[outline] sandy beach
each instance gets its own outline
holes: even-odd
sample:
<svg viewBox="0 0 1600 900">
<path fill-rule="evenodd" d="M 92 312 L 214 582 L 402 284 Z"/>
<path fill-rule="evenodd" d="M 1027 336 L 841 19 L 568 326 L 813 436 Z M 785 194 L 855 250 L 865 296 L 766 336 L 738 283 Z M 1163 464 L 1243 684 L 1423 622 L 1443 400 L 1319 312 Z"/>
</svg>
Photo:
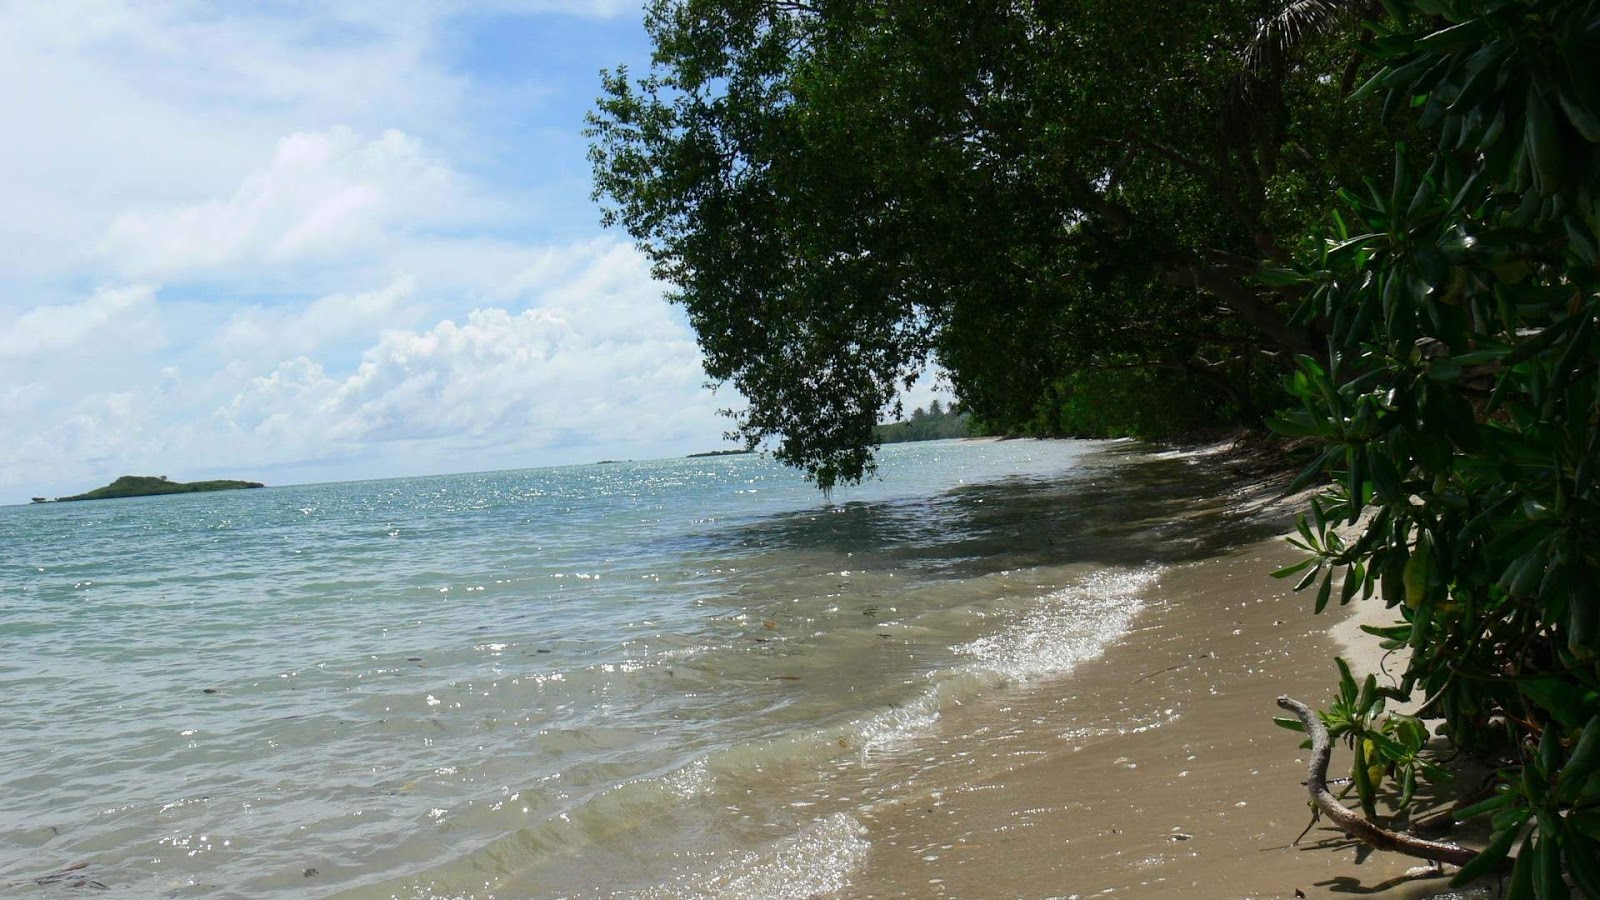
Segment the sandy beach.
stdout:
<svg viewBox="0 0 1600 900">
<path fill-rule="evenodd" d="M 1324 823 L 1293 843 L 1311 820 L 1303 786 L 1307 756 L 1296 735 L 1274 725 L 1275 699 L 1284 693 L 1321 707 L 1336 684 L 1335 653 L 1355 660 L 1357 669 L 1372 670 L 1380 663 L 1376 648 L 1350 621 L 1358 614 L 1377 622 L 1386 616 L 1377 600 L 1313 616 L 1310 599 L 1267 574 L 1299 558 L 1297 550 L 1276 537 L 1167 571 L 1128 633 L 1066 678 L 1038 689 L 998 695 L 947 713 L 941 726 L 940 747 L 972 758 L 970 779 L 953 778 L 904 802 L 876 809 L 865 823 L 874 850 L 850 897 L 1072 898 L 1108 895 L 1148 897 L 1281 898 L 1373 894 L 1393 898 L 1433 897 L 1447 892 L 1446 876 L 1429 876 L 1416 859 L 1376 852 L 1358 860 L 1357 846 Z M 1241 492 L 1240 500 L 1292 527 L 1293 507 L 1259 484 Z"/>
</svg>

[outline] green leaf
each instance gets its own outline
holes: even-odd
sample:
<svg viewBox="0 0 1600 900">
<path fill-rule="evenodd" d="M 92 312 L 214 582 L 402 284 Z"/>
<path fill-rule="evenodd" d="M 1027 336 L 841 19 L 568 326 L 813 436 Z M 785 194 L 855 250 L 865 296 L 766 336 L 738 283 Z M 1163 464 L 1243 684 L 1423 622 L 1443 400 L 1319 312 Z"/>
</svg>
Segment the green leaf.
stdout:
<svg viewBox="0 0 1600 900">
<path fill-rule="evenodd" d="M 1452 817 L 1457 821 L 1464 821 L 1482 815 L 1500 810 L 1509 806 L 1517 799 L 1517 795 L 1510 791 L 1503 791 L 1491 798 L 1469 806 L 1455 812 Z"/>
<path fill-rule="evenodd" d="M 1592 143 L 1600 142 L 1600 116 L 1593 110 L 1586 108 L 1578 98 L 1569 91 L 1557 91 L 1557 99 L 1568 120 L 1584 139 Z"/>
<path fill-rule="evenodd" d="M 1494 835 L 1489 844 L 1473 859 L 1463 866 L 1450 881 L 1450 887 L 1461 887 L 1496 869 L 1506 857 L 1521 830 L 1521 822 L 1514 827 L 1506 829 Z"/>
<path fill-rule="evenodd" d="M 1335 657 L 1335 662 L 1340 674 L 1340 683 L 1339 688 L 1342 700 L 1349 705 L 1353 705 L 1357 699 L 1358 693 L 1357 683 L 1346 661 L 1339 657 Z"/>
<path fill-rule="evenodd" d="M 1562 794 L 1564 799 L 1573 800 L 1589 775 L 1600 769 L 1600 716 L 1591 717 L 1581 733 L 1560 773 L 1560 782 L 1563 787 Z"/>
<path fill-rule="evenodd" d="M 1292 494 L 1302 490 L 1322 474 L 1326 466 L 1342 449 L 1336 446 L 1327 449 L 1314 461 L 1308 466 L 1285 488 L 1285 493 Z"/>
<path fill-rule="evenodd" d="M 1600 713 L 1600 694 L 1557 676 L 1540 676 L 1520 679 L 1516 683 L 1520 692 L 1562 724 L 1572 728 L 1578 728 L 1593 716 Z"/>
<path fill-rule="evenodd" d="M 1363 811 L 1370 820 L 1376 817 L 1376 795 L 1369 771 L 1370 762 L 1367 756 L 1364 739 L 1358 734 L 1355 741 L 1352 771 L 1353 782 L 1357 790 L 1359 800 Z"/>
<path fill-rule="evenodd" d="M 1392 68 L 1384 67 L 1376 72 L 1373 76 L 1351 93 L 1350 98 L 1352 102 L 1358 101 L 1374 93 L 1381 88 L 1392 73 Z"/>
<path fill-rule="evenodd" d="M 1298 591 L 1302 590 L 1313 582 L 1321 571 L 1320 560 L 1317 566 L 1306 573 L 1295 586 L 1294 590 Z"/>
<path fill-rule="evenodd" d="M 1554 836 L 1548 835 L 1539 840 L 1533 852 L 1536 857 L 1535 861 L 1534 886 L 1536 895 L 1543 900 L 1567 900 L 1571 895 L 1563 877 L 1561 861 L 1561 845 Z M 1527 854 L 1526 842 L 1523 853 Z M 1533 835 L 1529 835 L 1529 841 L 1533 840 Z"/>
<path fill-rule="evenodd" d="M 1600 808 L 1592 808 L 1571 811 L 1566 820 L 1573 828 L 1596 840 L 1600 840 Z"/>
<path fill-rule="evenodd" d="M 1506 891 L 1506 900 L 1531 900 L 1535 896 L 1534 885 L 1534 874 L 1536 866 L 1536 854 L 1533 848 L 1533 837 L 1531 833 L 1524 841 L 1512 869 L 1511 879 Z"/>
<path fill-rule="evenodd" d="M 1376 676 L 1369 673 L 1362 683 L 1361 688 L 1355 705 L 1357 713 L 1364 716 L 1368 715 L 1368 707 L 1380 696 L 1377 691 L 1377 685 Z"/>
<path fill-rule="evenodd" d="M 1318 562 L 1315 558 L 1308 558 L 1299 562 L 1276 570 L 1271 573 L 1271 577 L 1281 579 L 1297 573 Z"/>
<path fill-rule="evenodd" d="M 1569 829 L 1563 836 L 1563 849 L 1568 871 L 1579 889 L 1592 898 L 1600 898 L 1600 842 L 1574 829 Z"/>
<path fill-rule="evenodd" d="M 1484 18 L 1478 18 L 1434 32 L 1418 40 L 1416 45 L 1419 50 L 1433 54 L 1444 54 L 1477 46 L 1488 29 L 1488 21 Z"/>
<path fill-rule="evenodd" d="M 1343 577 L 1341 587 L 1341 606 L 1348 605 L 1354 598 L 1363 583 L 1364 570 L 1358 564 L 1347 569 Z"/>
<path fill-rule="evenodd" d="M 1536 335 L 1520 342 L 1506 357 L 1504 362 L 1508 367 L 1517 365 L 1550 348 L 1572 328 L 1577 325 L 1577 317 L 1565 317 L 1545 328 Z"/>
</svg>

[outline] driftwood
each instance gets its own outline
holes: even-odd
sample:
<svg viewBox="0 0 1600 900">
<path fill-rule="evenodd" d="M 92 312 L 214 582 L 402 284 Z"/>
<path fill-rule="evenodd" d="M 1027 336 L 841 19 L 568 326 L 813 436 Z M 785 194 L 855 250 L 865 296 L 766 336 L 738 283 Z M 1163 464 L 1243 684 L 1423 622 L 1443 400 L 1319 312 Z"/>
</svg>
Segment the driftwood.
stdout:
<svg viewBox="0 0 1600 900">
<path fill-rule="evenodd" d="M 1385 829 L 1346 807 L 1327 788 L 1327 773 L 1333 748 L 1326 728 L 1320 718 L 1307 706 L 1284 695 L 1277 702 L 1280 707 L 1295 714 L 1304 726 L 1312 745 L 1306 785 L 1314 807 L 1338 826 L 1360 841 L 1378 850 L 1392 851 L 1427 860 L 1463 866 L 1478 856 L 1478 851 Z"/>
</svg>

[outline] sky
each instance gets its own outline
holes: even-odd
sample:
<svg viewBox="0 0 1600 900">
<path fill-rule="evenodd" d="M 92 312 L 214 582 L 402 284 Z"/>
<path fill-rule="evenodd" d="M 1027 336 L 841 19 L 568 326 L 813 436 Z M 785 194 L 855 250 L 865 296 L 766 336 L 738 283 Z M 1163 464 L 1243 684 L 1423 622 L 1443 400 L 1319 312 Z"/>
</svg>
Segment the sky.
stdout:
<svg viewBox="0 0 1600 900">
<path fill-rule="evenodd" d="M 582 118 L 599 94 L 599 70 L 624 64 L 643 72 L 650 56 L 640 3 L 621 0 L 391 0 L 223 2 L 192 0 L 0 0 L 0 123 L 6 144 L 0 154 L 0 502 L 81 492 L 126 473 L 303 483 L 670 456 L 722 447 L 730 422 L 716 411 L 744 402 L 731 387 L 708 390 L 694 335 L 623 233 L 600 229 L 590 185 Z M 933 396 L 921 385 L 906 398 L 919 405 Z"/>
</svg>

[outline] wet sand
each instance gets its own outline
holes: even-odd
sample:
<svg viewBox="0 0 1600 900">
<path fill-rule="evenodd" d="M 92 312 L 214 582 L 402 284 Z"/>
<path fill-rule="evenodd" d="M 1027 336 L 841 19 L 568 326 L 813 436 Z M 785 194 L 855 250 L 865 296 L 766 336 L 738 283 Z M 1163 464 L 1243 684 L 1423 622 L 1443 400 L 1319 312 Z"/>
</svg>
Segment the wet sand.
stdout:
<svg viewBox="0 0 1600 900">
<path fill-rule="evenodd" d="M 1446 879 L 1399 855 L 1372 853 L 1359 862 L 1356 846 L 1323 823 L 1294 843 L 1311 820 L 1303 786 L 1308 752 L 1299 749 L 1300 736 L 1274 725 L 1275 699 L 1284 693 L 1320 707 L 1330 699 L 1338 678 L 1332 657 L 1341 650 L 1330 630 L 1360 605 L 1313 616 L 1310 597 L 1267 574 L 1301 557 L 1278 537 L 1167 570 L 1129 632 L 1099 657 L 1051 685 L 997 694 L 945 714 L 936 743 L 940 753 L 966 757 L 964 774 L 942 776 L 901 801 L 873 809 L 862 819 L 873 851 L 848 892 L 853 897 L 1063 898 L 1100 896 L 1230 898 L 1285 898 L 1375 894 L 1387 898 L 1433 897 L 1447 890 Z M 1382 606 L 1371 600 L 1362 615 L 1384 621 Z M 1288 505 L 1265 510 L 1291 523 Z M 1377 665 L 1378 655 L 1370 652 L 1358 669 Z"/>
</svg>

